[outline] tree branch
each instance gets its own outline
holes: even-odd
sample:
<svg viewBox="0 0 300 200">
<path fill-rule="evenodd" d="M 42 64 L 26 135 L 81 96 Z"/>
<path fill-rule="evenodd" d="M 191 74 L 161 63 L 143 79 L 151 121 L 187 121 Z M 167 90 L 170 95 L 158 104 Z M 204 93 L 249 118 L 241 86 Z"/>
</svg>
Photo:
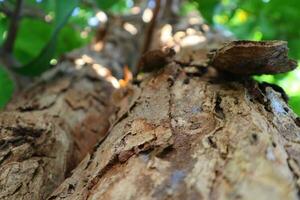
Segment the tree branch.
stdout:
<svg viewBox="0 0 300 200">
<path fill-rule="evenodd" d="M 136 76 L 139 72 L 141 70 L 140 61 L 141 61 L 144 54 L 149 50 L 151 42 L 153 37 L 153 33 L 156 26 L 156 22 L 158 15 L 160 11 L 161 5 L 161 0 L 155 0 L 155 6 L 152 11 L 153 12 L 153 16 L 149 24 L 146 29 L 145 34 L 143 45 L 141 51 L 140 57 L 139 60 L 138 58 L 139 62 L 137 62 L 134 72 L 134 76 Z"/>
<path fill-rule="evenodd" d="M 156 24 L 157 17 L 160 10 L 161 0 L 156 0 L 156 4 L 154 9 L 153 10 L 153 15 L 152 20 L 151 20 L 147 31 L 144 45 L 142 51 L 142 53 L 144 53 L 148 51 L 151 43 L 153 34 Z"/>
<path fill-rule="evenodd" d="M 45 19 L 46 13 L 45 13 L 41 10 L 33 6 L 30 6 L 25 4 L 25 5 L 22 6 L 22 8 L 20 16 L 21 18 L 25 17 L 39 19 L 45 21 Z M 0 4 L 0 12 L 4 13 L 6 16 L 10 18 L 14 16 L 14 9 L 11 4 L 11 6 L 6 4 L 7 3 L 4 3 Z"/>
<path fill-rule="evenodd" d="M 24 0 L 17 0 L 16 3 L 15 9 L 11 19 L 11 22 L 8 31 L 7 37 L 3 45 L 2 50 L 4 54 L 11 54 L 13 50 L 14 45 L 16 38 L 18 30 L 19 20 L 20 20 L 21 12 L 23 1 Z"/>
</svg>

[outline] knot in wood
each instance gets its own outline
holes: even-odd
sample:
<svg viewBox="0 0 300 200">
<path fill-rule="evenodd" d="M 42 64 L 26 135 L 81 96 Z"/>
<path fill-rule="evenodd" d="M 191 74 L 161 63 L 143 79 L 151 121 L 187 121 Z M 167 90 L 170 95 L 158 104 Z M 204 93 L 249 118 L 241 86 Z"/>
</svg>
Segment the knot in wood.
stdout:
<svg viewBox="0 0 300 200">
<path fill-rule="evenodd" d="M 176 54 L 174 49 L 172 48 L 164 48 L 166 49 L 158 50 L 153 50 L 149 51 L 144 54 L 143 55 L 140 60 L 138 66 L 140 72 L 150 72 L 155 71 L 162 68 L 173 60 L 174 55 Z"/>
</svg>

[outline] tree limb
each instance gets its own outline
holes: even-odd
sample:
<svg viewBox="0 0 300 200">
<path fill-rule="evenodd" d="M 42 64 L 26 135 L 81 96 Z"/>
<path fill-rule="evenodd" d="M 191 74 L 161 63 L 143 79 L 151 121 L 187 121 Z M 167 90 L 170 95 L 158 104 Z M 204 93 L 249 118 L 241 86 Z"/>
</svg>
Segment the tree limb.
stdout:
<svg viewBox="0 0 300 200">
<path fill-rule="evenodd" d="M 44 18 L 46 15 L 43 11 L 36 8 L 27 6 L 23 6 L 23 10 L 21 12 L 20 16 L 23 17 L 39 19 L 44 21 Z M 7 17 L 12 17 L 14 12 L 13 11 L 12 9 L 4 6 L 0 7 L 0 12 L 4 13 Z"/>
<path fill-rule="evenodd" d="M 13 47 L 15 42 L 18 30 L 19 21 L 20 19 L 22 6 L 23 4 L 23 0 L 17 0 L 16 3 L 15 9 L 13 15 L 11 19 L 11 22 L 8 31 L 7 37 L 3 45 L 2 50 L 4 54 L 9 54 L 13 51 Z"/>
</svg>

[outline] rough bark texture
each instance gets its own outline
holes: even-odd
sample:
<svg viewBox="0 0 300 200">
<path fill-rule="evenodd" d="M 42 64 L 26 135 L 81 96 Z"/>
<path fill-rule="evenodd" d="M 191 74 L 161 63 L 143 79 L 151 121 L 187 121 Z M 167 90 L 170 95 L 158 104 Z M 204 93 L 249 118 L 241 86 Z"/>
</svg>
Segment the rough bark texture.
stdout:
<svg viewBox="0 0 300 200">
<path fill-rule="evenodd" d="M 207 52 L 227 39 L 212 31 L 194 16 L 194 20 L 184 19 L 178 21 L 173 19 L 175 7 L 172 3 L 171 9 L 166 9 L 155 30 L 151 31 L 153 35 L 143 36 L 144 24 L 139 21 L 131 22 L 141 30 L 137 35 L 126 33 L 122 27 L 126 20 L 114 19 L 105 38 L 104 47 L 99 55 L 91 50 L 83 50 L 69 56 L 65 62 L 69 63 L 80 55 L 86 64 L 75 68 L 60 66 L 58 72 L 26 91 L 3 112 L 0 117 L 1 139 L 0 199 L 43 199 L 55 189 L 48 199 L 104 199 L 122 200 L 131 199 L 279 199 L 299 199 L 300 153 L 300 128 L 295 124 L 296 116 L 282 99 L 281 94 L 267 86 L 261 91 L 256 83 L 248 80 L 234 80 L 216 72 L 212 67 L 204 68 L 207 64 Z M 153 39 L 149 49 L 156 49 L 166 45 L 173 46 L 178 53 L 174 61 L 145 76 L 140 83 L 129 85 L 112 94 L 113 88 L 105 79 L 90 73 L 94 70 L 101 74 L 100 65 L 112 67 L 114 72 L 118 73 L 118 67 L 129 63 L 131 67 L 137 64 L 139 55 L 135 53 L 142 49 L 142 40 L 149 37 Z M 60 186 L 56 188 L 69 171 L 82 157 L 85 153 L 89 153 L 69 175 Z M 108 116 L 113 109 L 117 111 L 110 116 L 112 123 L 108 132 Z M 89 154 L 92 144 L 99 141 Z M 112 108 L 108 102 L 113 102 L 117 108 Z M 87 58 L 84 54 L 91 56 L 93 61 Z"/>
<path fill-rule="evenodd" d="M 212 53 L 212 58 L 211 65 L 212 65 L 220 70 L 227 71 L 234 74 L 245 75 L 274 74 L 286 72 L 293 70 L 297 67 L 297 62 L 288 58 L 288 49 L 286 41 L 262 41 L 258 42 L 250 41 L 235 41 L 226 44 L 221 48 Z"/>
<path fill-rule="evenodd" d="M 86 70 L 82 70 L 75 73 L 62 71 L 60 75 L 56 74 L 55 78 L 43 81 L 25 91 L 14 104 L 9 104 L 7 111 L 0 113 L 0 154 L 1 161 L 0 178 L 0 199 L 44 199 L 65 177 L 70 169 L 76 166 L 86 153 L 92 150 L 92 146 L 99 139 L 103 138 L 109 126 L 108 116 L 112 111 L 112 107 L 107 105 L 107 103 L 114 88 L 103 78 L 92 78 L 87 75 Z M 60 67 L 65 64 L 67 69 L 74 64 L 68 63 L 64 63 Z"/>
<path fill-rule="evenodd" d="M 98 45 L 102 46 L 101 52 L 93 50 L 93 46 L 84 48 L 73 52 L 65 56 L 63 61 L 54 69 L 47 73 L 32 86 L 27 89 L 9 104 L 4 112 L 0 113 L 0 199 L 31 199 L 44 199 L 68 176 L 70 172 L 82 159 L 88 152 L 92 152 L 93 147 L 96 142 L 104 138 L 110 126 L 109 117 L 115 111 L 111 100 L 111 96 L 115 89 L 112 84 L 118 84 L 117 79 L 113 77 L 109 70 L 117 77 L 122 76 L 122 67 L 132 59 L 137 60 L 136 52 L 139 45 L 139 38 L 122 29 L 122 24 L 129 21 L 138 26 L 144 26 L 135 20 L 141 17 L 135 17 L 131 19 L 123 19 L 117 17 L 109 22 L 107 29 L 107 35 L 104 41 L 98 41 Z"/>
<path fill-rule="evenodd" d="M 188 68 L 184 68 L 174 63 L 172 63 L 164 69 L 151 75 L 142 82 L 139 87 L 130 88 L 132 95 L 132 101 L 124 111 L 119 113 L 119 119 L 109 133 L 108 137 L 96 146 L 95 151 L 91 156 L 86 157 L 73 173 L 52 195 L 50 199 L 203 199 L 298 199 L 299 153 L 299 137 L 300 129 L 294 122 L 295 116 L 282 99 L 270 86 L 266 88 L 265 95 L 268 100 L 266 104 L 259 103 L 254 95 L 247 90 L 242 82 L 221 80 L 218 75 L 214 75 L 210 71 L 200 77 L 198 72 L 187 74 Z"/>
</svg>

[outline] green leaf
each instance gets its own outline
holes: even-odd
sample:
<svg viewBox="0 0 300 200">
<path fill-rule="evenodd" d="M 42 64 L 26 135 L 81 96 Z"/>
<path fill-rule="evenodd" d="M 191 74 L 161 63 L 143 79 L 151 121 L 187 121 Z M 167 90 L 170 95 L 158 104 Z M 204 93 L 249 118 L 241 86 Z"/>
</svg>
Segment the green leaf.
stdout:
<svg viewBox="0 0 300 200">
<path fill-rule="evenodd" d="M 68 52 L 74 49 L 84 45 L 88 43 L 92 39 L 91 37 L 83 38 L 81 37 L 80 32 L 81 31 L 74 31 L 74 28 L 70 26 L 65 26 L 60 32 L 57 42 L 58 45 L 57 46 L 55 56 L 57 56 L 61 55 L 66 52 Z"/>
<path fill-rule="evenodd" d="M 104 11 L 118 14 L 126 12 L 128 8 L 128 0 L 95 0 L 96 4 L 97 4 L 98 8 Z"/>
<path fill-rule="evenodd" d="M 0 11 L 0 43 L 1 45 L 4 39 L 4 33 L 6 32 L 8 25 L 8 20 L 6 16 L 2 13 Z"/>
<path fill-rule="evenodd" d="M 210 23 L 214 22 L 213 21 L 213 16 L 215 13 L 216 6 L 220 3 L 220 0 L 193 0 L 193 2 L 195 2 L 203 17 Z"/>
<path fill-rule="evenodd" d="M 197 11 L 197 4 L 195 2 L 191 1 L 184 1 L 182 4 L 181 8 L 180 6 L 180 15 L 185 16 L 189 15 L 187 14 L 195 11 L 196 9 Z"/>
<path fill-rule="evenodd" d="M 117 4 L 121 1 L 123 0 L 95 0 L 97 5 L 100 9 L 105 10 L 105 11 L 108 10 L 116 4 Z"/>
<path fill-rule="evenodd" d="M 0 108 L 3 108 L 11 98 L 14 90 L 14 84 L 12 80 L 10 79 L 9 75 L 1 65 L 0 67 Z"/>
<path fill-rule="evenodd" d="M 43 48 L 37 57 L 35 58 L 27 64 L 20 68 L 16 69 L 17 72 L 28 76 L 36 76 L 47 70 L 50 66 L 49 63 L 55 54 L 57 43 L 58 36 L 60 31 L 64 26 L 67 22 L 69 17 L 71 16 L 74 9 L 78 4 L 79 0 L 56 0 L 55 3 L 56 3 L 55 8 L 55 19 L 53 32 L 52 32 L 50 40 L 48 42 Z"/>
<path fill-rule="evenodd" d="M 14 54 L 18 61 L 22 63 L 28 63 L 38 56 L 45 45 L 45 42 L 49 41 L 51 37 L 51 33 L 53 29 L 52 25 L 48 23 L 46 23 L 40 20 L 36 20 L 31 18 L 24 18 L 21 22 L 19 26 L 19 30 L 14 49 Z"/>
<path fill-rule="evenodd" d="M 298 96 L 291 96 L 289 101 L 289 105 L 290 105 L 294 112 L 300 116 L 300 105 L 299 107 L 300 99 L 300 95 Z"/>
</svg>

